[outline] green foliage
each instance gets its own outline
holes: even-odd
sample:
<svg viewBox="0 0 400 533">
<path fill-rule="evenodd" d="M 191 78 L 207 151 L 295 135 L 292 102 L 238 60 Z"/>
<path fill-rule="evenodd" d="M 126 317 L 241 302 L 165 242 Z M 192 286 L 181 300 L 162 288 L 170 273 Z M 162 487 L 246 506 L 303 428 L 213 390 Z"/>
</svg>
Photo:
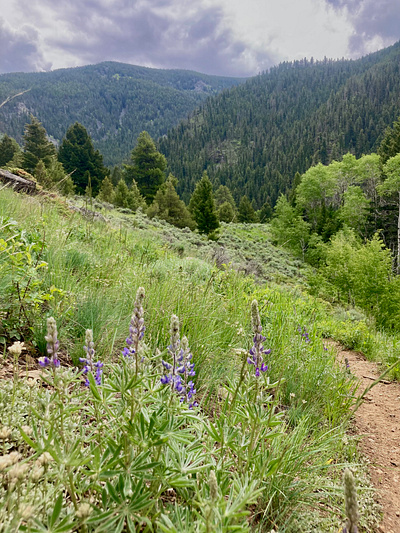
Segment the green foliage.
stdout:
<svg viewBox="0 0 400 533">
<path fill-rule="evenodd" d="M 171 174 L 165 183 L 158 189 L 153 202 L 147 211 L 148 216 L 151 218 L 155 216 L 177 227 L 182 228 L 187 227 L 193 230 L 196 225 L 190 214 L 188 209 L 182 200 L 180 200 L 175 188 L 176 184 L 176 180 Z"/>
<path fill-rule="evenodd" d="M 121 179 L 118 183 L 116 187 L 113 202 L 117 207 L 128 208 L 129 206 L 129 199 L 128 201 L 129 194 L 129 190 L 125 180 Z"/>
<path fill-rule="evenodd" d="M 146 131 L 142 131 L 138 138 L 136 145 L 131 154 L 132 165 L 124 165 L 124 170 L 125 180 L 129 183 L 135 180 L 140 192 L 145 199 L 147 204 L 151 204 L 155 197 L 157 191 L 163 183 L 165 178 L 164 174 L 167 164 L 165 157 L 156 149 L 154 142 Z"/>
<path fill-rule="evenodd" d="M 238 209 L 238 221 L 244 223 L 254 223 L 258 222 L 257 216 L 253 207 L 248 197 L 247 196 L 243 196 L 240 201 Z"/>
<path fill-rule="evenodd" d="M 80 194 L 84 194 L 88 183 L 88 175 L 90 175 L 91 181 L 91 187 L 95 196 L 97 194 L 101 183 L 109 171 L 103 166 L 103 158 L 99 151 L 94 149 L 92 141 L 83 125 L 77 122 L 69 127 L 59 149 L 58 158 L 62 164 L 67 173 L 71 174 L 72 179 L 76 187 L 76 191 Z"/>
<path fill-rule="evenodd" d="M 218 206 L 217 215 L 218 213 L 218 218 L 221 222 L 230 223 L 234 222 L 237 218 L 237 212 L 230 202 L 226 201 Z"/>
<path fill-rule="evenodd" d="M 112 181 L 109 176 L 106 176 L 102 182 L 100 188 L 97 198 L 99 200 L 105 202 L 113 203 L 114 199 L 114 189 Z"/>
<path fill-rule="evenodd" d="M 282 195 L 279 199 L 275 207 L 275 214 L 271 224 L 271 229 L 274 239 L 278 244 L 287 246 L 298 255 L 304 255 L 308 245 L 310 230 L 310 224 L 304 221 L 296 209 L 291 206 L 286 197 Z"/>
<path fill-rule="evenodd" d="M 23 164 L 23 168 L 29 172 L 33 172 L 41 159 L 46 167 L 50 164 L 51 158 L 56 154 L 56 150 L 53 144 L 48 140 L 46 131 L 37 118 L 31 115 L 31 123 L 26 125 L 25 132 L 23 137 L 24 143 Z"/>
<path fill-rule="evenodd" d="M 196 185 L 196 187 L 191 197 L 189 205 L 189 209 L 196 223 L 200 233 L 210 234 L 219 227 L 219 223 L 215 205 L 212 185 L 206 172 L 204 172 L 202 178 Z"/>
<path fill-rule="evenodd" d="M 20 150 L 18 145 L 15 140 L 11 138 L 7 135 L 3 135 L 0 141 L 0 167 L 6 166 L 14 157 Z"/>
<path fill-rule="evenodd" d="M 378 153 L 381 158 L 382 164 L 386 164 L 389 159 L 397 155 L 400 151 L 400 118 L 398 118 L 393 124 L 392 126 L 387 128 L 378 149 Z"/>
</svg>

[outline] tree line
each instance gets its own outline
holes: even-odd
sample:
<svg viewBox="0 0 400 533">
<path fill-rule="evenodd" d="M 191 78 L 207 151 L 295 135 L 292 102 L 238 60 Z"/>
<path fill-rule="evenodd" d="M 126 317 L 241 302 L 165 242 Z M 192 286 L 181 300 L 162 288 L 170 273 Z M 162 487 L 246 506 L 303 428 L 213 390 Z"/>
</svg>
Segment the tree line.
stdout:
<svg viewBox="0 0 400 533">
<path fill-rule="evenodd" d="M 152 137 L 145 130 L 140 134 L 131 153 L 130 161 L 121 167 L 115 167 L 111 170 L 104 166 L 102 154 L 94 148 L 92 140 L 82 124 L 76 123 L 70 126 L 58 149 L 49 139 L 45 129 L 38 119 L 32 116 L 30 123 L 26 125 L 22 150 L 15 140 L 4 134 L 0 141 L 0 167 L 4 166 L 17 173 L 20 168 L 29 173 L 45 189 L 56 189 L 64 194 L 86 194 L 118 207 L 128 209 L 134 212 L 141 207 L 151 217 L 158 217 L 178 227 L 188 227 L 193 230 L 197 228 L 200 233 L 214 236 L 221 222 L 256 222 L 267 218 L 273 211 L 263 210 L 256 212 L 248 197 L 243 196 L 238 207 L 228 187 L 221 185 L 215 193 L 206 171 L 198 182 L 187 206 L 177 194 L 177 179 L 172 174 L 166 175 L 167 163 L 165 156 L 158 151 Z"/>
<path fill-rule="evenodd" d="M 400 117 L 386 132 L 377 152 L 357 158 L 352 154 L 346 153 L 341 160 L 325 165 L 319 163 L 311 167 L 302 175 L 296 174 L 292 190 L 278 198 L 271 224 L 272 233 L 276 243 L 289 247 L 293 252 L 318 269 L 318 274 L 310 281 L 316 291 L 325 291 L 337 300 L 359 306 L 374 317 L 379 325 L 399 330 L 400 306 L 400 217 Z"/>
</svg>

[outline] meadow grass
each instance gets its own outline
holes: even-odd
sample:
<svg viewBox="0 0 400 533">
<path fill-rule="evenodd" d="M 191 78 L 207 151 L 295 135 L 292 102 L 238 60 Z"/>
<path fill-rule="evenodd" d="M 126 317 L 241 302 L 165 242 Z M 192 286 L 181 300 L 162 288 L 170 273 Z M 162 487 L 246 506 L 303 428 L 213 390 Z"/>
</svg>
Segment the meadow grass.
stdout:
<svg viewBox="0 0 400 533">
<path fill-rule="evenodd" d="M 23 340 L 32 356 L 46 355 L 46 321 L 52 315 L 57 323 L 62 366 L 42 371 L 41 384 L 29 382 L 17 372 L 14 380 L 5 380 L 0 390 L 3 431 L 3 457 L 0 461 L 1 477 L 0 531 L 266 531 L 293 532 L 322 531 L 337 531 L 343 519 L 342 468 L 351 465 L 361 480 L 364 471 L 355 450 L 345 433 L 356 392 L 356 381 L 335 363 L 334 353 L 325 349 L 320 327 L 326 317 L 326 306 L 293 284 L 283 286 L 271 281 L 267 286 L 224 263 L 217 268 L 210 259 L 218 246 L 186 231 L 178 231 L 140 214 L 120 219 L 120 214 L 110 216 L 110 222 L 83 218 L 58 198 L 20 196 L 3 189 L 0 194 L 1 331 L 5 357 L 11 341 Z M 171 357 L 171 315 L 179 316 L 180 337 L 187 335 L 196 367 L 195 385 L 200 406 L 190 409 L 169 386 L 161 386 L 162 360 Z M 120 356 L 127 338 L 137 287 L 145 288 L 144 318 L 146 329 L 140 348 L 143 365 Z M 264 357 L 269 370 L 258 378 L 246 360 L 254 340 L 249 307 L 255 298 L 259 303 L 265 346 L 272 352 Z M 90 387 L 84 387 L 78 359 L 86 356 L 83 347 L 87 328 L 93 331 L 96 356 L 104 365 L 100 387 L 88 372 Z M 249 248 L 265 245 L 265 230 L 259 226 L 250 229 Z M 364 506 L 360 525 L 369 529 L 377 517 Z M 245 239 L 246 227 L 232 229 L 230 240 L 240 236 L 237 246 Z M 362 503 L 370 500 L 367 488 L 359 494 Z M 177 245 L 180 235 L 185 252 Z"/>
</svg>

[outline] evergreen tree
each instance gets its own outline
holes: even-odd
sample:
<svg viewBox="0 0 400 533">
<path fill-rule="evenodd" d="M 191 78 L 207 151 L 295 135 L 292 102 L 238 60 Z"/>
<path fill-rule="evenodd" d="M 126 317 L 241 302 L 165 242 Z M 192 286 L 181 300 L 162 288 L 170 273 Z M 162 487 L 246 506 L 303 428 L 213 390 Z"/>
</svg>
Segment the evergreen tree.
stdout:
<svg viewBox="0 0 400 533">
<path fill-rule="evenodd" d="M 189 205 L 189 209 L 197 225 L 199 232 L 202 233 L 209 234 L 219 227 L 219 222 L 216 210 L 211 181 L 210 181 L 206 171 L 205 170 L 200 181 L 197 182 L 195 189 L 191 197 Z"/>
<path fill-rule="evenodd" d="M 49 177 L 45 166 L 43 161 L 39 160 L 35 168 L 34 172 L 34 176 L 39 184 L 43 186 L 46 190 L 47 189 L 51 188 L 52 182 L 51 178 Z"/>
<path fill-rule="evenodd" d="M 244 223 L 253 223 L 258 222 L 256 213 L 248 197 L 247 196 L 243 196 L 240 201 L 238 211 L 238 221 Z"/>
<path fill-rule="evenodd" d="M 272 217 L 273 213 L 273 210 L 271 205 L 269 201 L 267 200 L 262 207 L 257 213 L 260 223 L 265 223 L 269 221 Z"/>
<path fill-rule="evenodd" d="M 115 191 L 113 203 L 118 207 L 127 208 L 129 208 L 128 195 L 129 197 L 129 191 L 128 187 L 126 183 L 122 178 L 118 183 L 116 188 Z"/>
<path fill-rule="evenodd" d="M 139 190 L 149 206 L 153 200 L 157 191 L 164 181 L 164 174 L 167 164 L 165 157 L 157 150 L 154 142 L 147 132 L 143 131 L 138 137 L 137 144 L 131 153 L 132 165 L 125 165 L 125 173 L 128 183 L 134 179 L 139 187 Z"/>
<path fill-rule="evenodd" d="M 385 164 L 392 157 L 400 153 L 400 116 L 399 119 L 393 123 L 393 126 L 386 129 L 384 137 L 379 147 L 378 152 L 381 158 L 382 164 Z"/>
<path fill-rule="evenodd" d="M 15 140 L 8 136 L 9 135 L 4 135 L 0 142 L 0 168 L 8 164 L 14 157 L 15 153 L 19 151 L 19 147 Z"/>
<path fill-rule="evenodd" d="M 231 223 L 237 218 L 237 214 L 231 203 L 227 201 L 223 202 L 218 208 L 218 217 L 220 221 L 227 223 Z"/>
<path fill-rule="evenodd" d="M 88 184 L 88 173 L 90 174 L 91 182 L 91 186 L 94 194 L 96 195 L 103 180 L 108 174 L 108 170 L 103 166 L 103 158 L 99 151 L 94 149 L 92 141 L 83 125 L 76 123 L 67 130 L 66 135 L 61 144 L 58 156 L 59 160 L 63 165 L 65 170 L 71 174 L 74 183 L 79 194 L 83 194 Z"/>
<path fill-rule="evenodd" d="M 31 116 L 31 123 L 26 125 L 25 129 L 24 138 L 23 168 L 29 172 L 33 172 L 41 159 L 46 167 L 50 164 L 51 157 L 56 154 L 56 150 L 53 144 L 49 140 L 48 142 L 46 131 L 37 118 Z"/>
<path fill-rule="evenodd" d="M 135 180 L 133 180 L 130 188 L 128 194 L 128 206 L 132 211 L 136 212 L 136 211 L 139 207 L 146 208 L 147 206 L 146 202 L 142 195 L 140 193 L 139 189 Z"/>
<path fill-rule="evenodd" d="M 226 202 L 228 202 L 236 211 L 236 204 L 234 199 L 230 190 L 227 186 L 224 185 L 220 185 L 215 194 L 215 201 L 217 206 L 220 206 Z"/>
<path fill-rule="evenodd" d="M 68 196 L 74 193 L 75 186 L 70 175 L 66 173 L 60 161 L 58 161 L 57 157 L 53 156 L 51 159 L 48 169 L 47 168 L 47 173 L 51 180 L 54 188 L 55 188 L 61 193 L 66 196 Z"/>
<path fill-rule="evenodd" d="M 99 194 L 97 195 L 97 199 L 104 202 L 113 203 L 114 197 L 114 189 L 113 184 L 110 178 L 111 177 L 106 176 L 102 182 L 100 188 Z"/>
<path fill-rule="evenodd" d="M 123 178 L 121 167 L 115 165 L 111 173 L 111 180 L 112 184 L 114 187 L 117 186 L 118 182 Z"/>
<path fill-rule="evenodd" d="M 173 225 L 180 228 L 188 227 L 193 230 L 195 227 L 195 223 L 191 216 L 189 211 L 184 202 L 179 197 L 175 188 L 178 181 L 170 174 L 167 180 L 160 188 L 157 192 L 154 200 L 148 211 L 148 216 L 152 217 L 156 216 L 161 219 L 164 220 Z"/>
</svg>

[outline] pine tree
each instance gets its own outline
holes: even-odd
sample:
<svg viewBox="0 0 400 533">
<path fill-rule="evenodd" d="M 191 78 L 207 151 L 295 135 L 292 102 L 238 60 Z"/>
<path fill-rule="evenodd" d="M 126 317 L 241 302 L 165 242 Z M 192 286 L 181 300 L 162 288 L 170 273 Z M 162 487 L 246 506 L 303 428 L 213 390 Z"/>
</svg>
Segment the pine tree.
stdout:
<svg viewBox="0 0 400 533">
<path fill-rule="evenodd" d="M 58 161 L 57 157 L 53 156 L 47 170 L 47 173 L 51 180 L 54 188 L 64 195 L 68 196 L 74 193 L 75 188 L 74 184 L 70 175 L 66 173 L 60 161 Z"/>
<path fill-rule="evenodd" d="M 135 180 L 133 180 L 130 188 L 128 194 L 128 206 L 132 211 L 136 212 L 139 207 L 146 208 L 147 206 L 146 202 L 142 195 L 140 193 L 139 189 Z"/>
<path fill-rule="evenodd" d="M 129 191 L 128 187 L 126 183 L 122 178 L 118 183 L 116 188 L 115 191 L 113 203 L 118 207 L 127 208 L 129 208 L 128 195 L 129 197 Z"/>
<path fill-rule="evenodd" d="M 258 222 L 256 213 L 248 197 L 247 196 L 243 196 L 240 201 L 238 211 L 238 221 L 244 223 L 253 223 Z"/>
<path fill-rule="evenodd" d="M 220 205 L 218 209 L 218 217 L 221 222 L 230 223 L 231 223 L 237 218 L 237 214 L 231 203 L 227 201 L 226 201 Z"/>
<path fill-rule="evenodd" d="M 212 186 L 211 182 L 208 177 L 207 172 L 204 172 L 201 180 L 197 182 L 195 189 L 191 197 L 189 205 L 189 209 L 196 223 L 200 233 L 210 234 L 219 227 L 219 222 L 216 210 Z"/>
<path fill-rule="evenodd" d="M 114 188 L 111 180 L 110 177 L 106 176 L 102 182 L 100 188 L 100 190 L 97 196 L 97 199 L 104 202 L 113 203 L 114 197 Z"/>
<path fill-rule="evenodd" d="M 39 184 L 43 186 L 46 190 L 47 189 L 51 188 L 52 182 L 51 178 L 49 177 L 45 166 L 43 161 L 39 160 L 35 168 L 34 172 L 34 176 Z"/>
<path fill-rule="evenodd" d="M 53 144 L 49 140 L 48 142 L 46 131 L 37 118 L 31 116 L 31 123 L 26 125 L 25 129 L 24 138 L 23 168 L 29 172 L 33 173 L 40 160 L 42 160 L 46 168 L 50 163 L 51 157 L 56 154 L 56 150 Z"/>
<path fill-rule="evenodd" d="M 189 211 L 185 204 L 179 197 L 176 191 L 177 180 L 170 174 L 167 180 L 160 188 L 157 192 L 154 200 L 148 211 L 148 216 L 152 217 L 156 216 L 161 219 L 164 220 L 173 225 L 180 228 L 188 227 L 193 230 L 195 226 L 195 223 L 191 216 Z"/>
<path fill-rule="evenodd" d="M 73 181 L 79 194 L 84 194 L 88 183 L 88 174 L 90 175 L 91 181 L 91 187 L 94 195 L 97 195 L 101 183 L 108 173 L 107 169 L 103 164 L 103 158 L 99 151 L 94 149 L 92 141 L 83 125 L 77 122 L 68 129 L 65 137 L 62 142 L 59 150 L 58 159 L 63 165 L 66 172 L 70 173 Z"/>
<path fill-rule="evenodd" d="M 4 135 L 0 142 L 0 168 L 8 164 L 14 157 L 15 153 L 19 151 L 19 147 L 15 140 L 11 138 L 7 135 Z"/>
<path fill-rule="evenodd" d="M 393 123 L 393 126 L 386 129 L 384 137 L 378 149 L 378 154 L 380 155 L 383 166 L 389 159 L 400 153 L 400 116 L 399 119 Z"/>
<path fill-rule="evenodd" d="M 124 169 L 127 183 L 134 179 L 139 187 L 139 190 L 149 206 L 153 200 L 157 191 L 164 181 L 164 174 L 167 164 L 165 157 L 157 150 L 154 142 L 147 132 L 143 131 L 138 137 L 137 144 L 131 153 L 132 165 L 125 165 Z"/>
</svg>

